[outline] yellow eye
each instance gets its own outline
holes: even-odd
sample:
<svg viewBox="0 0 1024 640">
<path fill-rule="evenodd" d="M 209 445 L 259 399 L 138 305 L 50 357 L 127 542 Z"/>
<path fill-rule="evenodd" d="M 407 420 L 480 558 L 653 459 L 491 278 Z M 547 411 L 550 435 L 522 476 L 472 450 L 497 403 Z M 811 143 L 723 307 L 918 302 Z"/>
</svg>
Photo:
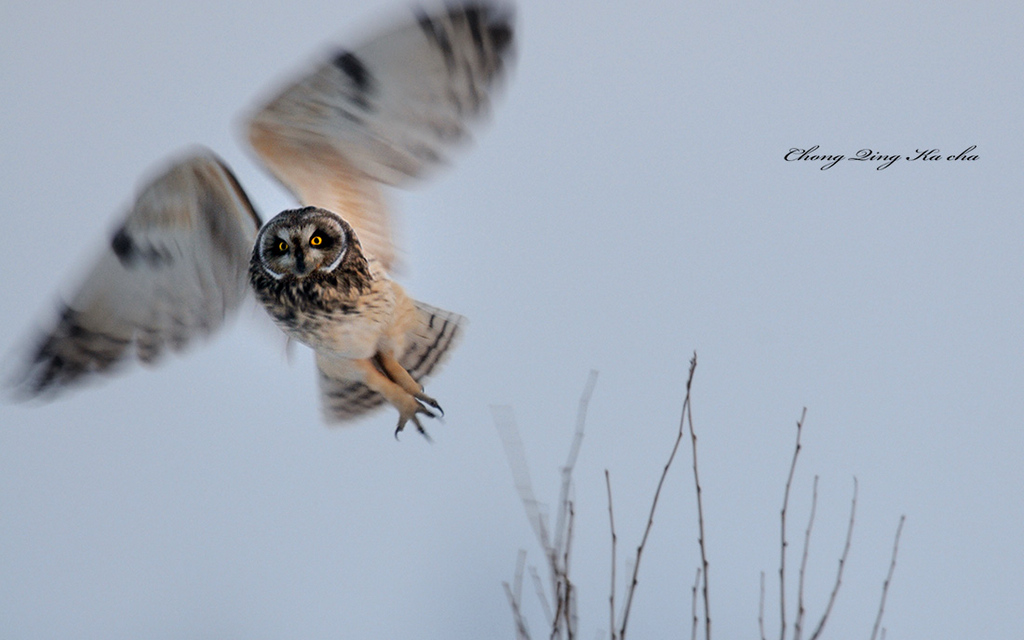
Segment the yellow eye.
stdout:
<svg viewBox="0 0 1024 640">
<path fill-rule="evenodd" d="M 313 246 L 319 246 L 322 242 L 322 237 L 319 235 L 314 235 L 310 240 L 310 244 Z"/>
<path fill-rule="evenodd" d="M 280 241 L 277 247 L 278 249 L 281 253 L 287 252 L 289 248 L 289 245 L 284 241 Z"/>
</svg>

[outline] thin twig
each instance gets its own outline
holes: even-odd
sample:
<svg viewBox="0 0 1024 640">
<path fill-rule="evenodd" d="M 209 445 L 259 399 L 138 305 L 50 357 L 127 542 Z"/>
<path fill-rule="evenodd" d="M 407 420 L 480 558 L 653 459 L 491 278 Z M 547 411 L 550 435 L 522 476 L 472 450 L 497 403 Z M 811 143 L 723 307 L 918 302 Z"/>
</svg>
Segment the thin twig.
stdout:
<svg viewBox="0 0 1024 640">
<path fill-rule="evenodd" d="M 523 505 L 528 520 L 542 549 L 547 552 L 551 545 L 546 523 L 540 512 L 539 504 L 535 496 L 523 445 L 512 408 L 507 406 L 491 406 L 492 414 L 508 460 L 517 492 Z"/>
<path fill-rule="evenodd" d="M 570 489 L 572 473 L 581 447 L 589 402 L 595 387 L 598 375 L 597 370 L 591 370 L 583 392 L 579 401 L 576 425 L 573 438 L 567 460 L 561 471 L 562 475 L 559 503 L 563 508 L 559 508 L 559 515 L 555 530 L 554 549 L 561 549 L 564 541 L 563 535 L 565 523 L 564 519 L 567 514 L 564 506 L 568 500 L 568 494 Z"/>
<path fill-rule="evenodd" d="M 759 609 L 758 623 L 760 632 L 761 640 L 766 640 L 766 637 L 764 627 L 764 611 L 765 589 L 765 575 L 764 571 L 760 571 L 760 586 Z"/>
<path fill-rule="evenodd" d="M 575 616 L 574 595 L 569 577 L 568 559 L 571 542 L 573 509 L 571 499 L 569 495 L 572 489 L 572 474 L 582 443 L 588 406 L 598 377 L 598 372 L 592 369 L 579 402 L 575 430 L 566 463 L 561 470 L 562 480 L 560 489 L 559 508 L 555 527 L 553 544 L 546 549 L 550 565 L 554 591 L 558 600 L 552 630 L 552 638 L 561 636 L 561 622 L 565 621 L 568 638 L 573 638 L 575 633 Z"/>
<path fill-rule="evenodd" d="M 786 536 L 786 516 L 790 491 L 798 456 L 801 449 L 800 439 L 803 423 L 806 416 L 806 407 L 805 407 L 797 424 L 797 430 L 796 443 L 787 481 L 785 485 L 784 500 L 781 512 L 781 553 L 779 573 L 780 583 L 780 640 L 785 640 L 786 622 L 785 589 L 785 565 L 787 545 Z"/>
<path fill-rule="evenodd" d="M 523 575 L 526 553 L 524 550 L 520 550 L 517 558 L 517 562 L 513 585 L 512 587 L 505 581 L 503 585 L 511 607 L 516 628 L 517 636 L 517 640 L 530 640 L 530 635 L 527 628 L 526 623 L 521 611 L 521 596 Z"/>
<path fill-rule="evenodd" d="M 591 371 L 579 404 L 576 426 L 567 461 L 561 471 L 562 478 L 556 523 L 553 531 L 549 530 L 547 519 L 541 510 L 533 490 L 523 445 L 511 408 L 499 406 L 492 407 L 492 412 L 508 458 L 517 490 L 529 521 L 548 562 L 552 591 L 553 611 L 549 606 L 535 569 L 531 568 L 539 596 L 552 629 L 551 638 L 562 638 L 562 624 L 564 620 L 569 638 L 574 638 L 577 619 L 573 586 L 569 578 L 569 553 L 571 544 L 573 509 L 570 494 L 572 490 L 572 473 L 582 442 L 587 409 L 597 378 L 597 371 Z M 517 608 L 520 600 L 512 594 Z"/>
<path fill-rule="evenodd" d="M 515 596 L 516 602 L 522 602 L 522 571 L 526 564 L 526 549 L 520 549 L 518 555 L 515 560 L 515 573 L 512 582 L 514 589 L 512 592 Z"/>
<path fill-rule="evenodd" d="M 566 565 L 562 563 L 558 550 L 552 547 L 549 551 L 549 566 L 553 587 L 556 607 L 550 634 L 551 640 L 562 637 L 562 620 L 567 614 L 569 601 L 567 596 L 568 588 L 567 572 Z M 571 502 L 567 500 L 564 504 L 565 509 L 570 509 Z"/>
<path fill-rule="evenodd" d="M 563 597 L 565 602 L 563 609 L 563 613 L 566 626 L 567 640 L 573 640 L 577 624 L 577 618 L 575 604 L 574 586 L 569 577 L 570 553 L 573 536 L 574 508 L 573 501 L 568 501 L 568 518 L 562 566 Z"/>
<path fill-rule="evenodd" d="M 698 589 L 702 572 L 698 566 L 694 584 L 692 588 L 691 613 L 692 623 L 691 636 L 691 640 L 696 640 L 696 636 L 698 628 L 699 620 L 696 610 Z"/>
<path fill-rule="evenodd" d="M 874 640 L 878 634 L 880 625 L 883 615 L 885 603 L 889 586 L 891 582 L 894 572 L 901 533 L 905 519 L 905 515 L 901 515 L 898 526 L 896 531 L 891 560 L 887 576 L 883 584 L 882 596 L 870 640 Z M 883 627 L 882 632 L 883 640 L 885 636 L 885 631 Z"/>
<path fill-rule="evenodd" d="M 544 611 L 546 620 L 549 627 L 553 622 L 553 616 L 550 605 L 547 598 L 541 578 L 535 566 L 530 566 L 529 569 L 538 599 Z"/>
<path fill-rule="evenodd" d="M 690 403 L 690 390 L 696 365 L 696 354 L 691 361 L 689 375 L 686 386 L 686 392 L 677 437 L 659 480 L 652 502 L 646 527 L 640 543 L 637 549 L 636 560 L 633 568 L 631 580 L 626 591 L 626 597 L 619 634 L 619 640 L 624 640 L 626 631 L 631 604 L 638 580 L 638 574 L 642 553 L 653 524 L 653 520 L 661 490 L 668 472 L 671 466 L 683 436 L 684 430 L 685 418 L 688 412 Z"/>
<path fill-rule="evenodd" d="M 818 485 L 819 477 L 815 474 L 813 485 L 812 503 L 808 523 L 805 534 L 801 564 L 799 573 L 798 586 L 798 602 L 797 615 L 794 625 L 794 633 L 793 640 L 800 640 L 805 613 L 804 600 L 804 589 L 806 566 L 809 553 L 809 543 L 815 515 L 818 490 Z"/>
<path fill-rule="evenodd" d="M 854 488 L 847 534 L 843 552 L 839 562 L 838 570 L 835 583 L 825 610 L 818 624 L 809 640 L 816 640 L 822 632 L 835 601 L 841 584 L 841 578 L 848 554 L 852 537 L 852 532 L 854 527 L 858 485 L 856 477 L 854 477 Z"/>
<path fill-rule="evenodd" d="M 610 482 L 610 472 L 605 468 L 605 474 L 608 502 L 608 508 L 611 537 L 611 573 L 609 603 L 610 626 L 611 640 L 617 640 L 615 620 L 615 600 L 616 578 L 616 544 L 617 540 L 614 522 L 612 502 L 612 492 Z"/>
<path fill-rule="evenodd" d="M 703 594 L 705 618 L 705 640 L 711 640 L 711 624 L 708 593 L 708 580 L 709 566 L 706 555 L 704 520 L 702 504 L 702 492 L 699 480 L 697 453 L 697 439 L 693 425 L 692 414 L 692 408 L 689 402 L 690 396 L 690 386 L 694 369 L 696 365 L 696 352 L 691 361 L 690 379 L 687 384 L 686 408 L 685 415 L 688 422 L 692 445 L 693 461 L 693 468 L 696 491 L 699 529 L 699 545 L 701 556 L 703 572 Z"/>
<path fill-rule="evenodd" d="M 508 582 L 503 582 L 502 584 L 511 607 L 515 626 L 516 626 L 516 634 L 517 640 L 530 640 L 531 637 L 527 628 L 525 620 L 522 614 L 518 603 L 515 598 L 511 588 Z"/>
<path fill-rule="evenodd" d="M 563 584 L 559 578 L 556 578 L 556 594 L 555 592 L 556 608 L 550 636 L 551 640 L 561 636 L 561 620 L 565 604 L 563 596 Z"/>
</svg>

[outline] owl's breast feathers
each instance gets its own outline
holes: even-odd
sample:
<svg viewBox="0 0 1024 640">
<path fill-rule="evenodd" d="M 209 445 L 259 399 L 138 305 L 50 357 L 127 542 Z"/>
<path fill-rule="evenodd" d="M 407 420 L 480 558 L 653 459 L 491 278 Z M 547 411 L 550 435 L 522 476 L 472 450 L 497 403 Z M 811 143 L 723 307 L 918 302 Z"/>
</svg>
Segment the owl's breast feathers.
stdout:
<svg viewBox="0 0 1024 640">
<path fill-rule="evenodd" d="M 348 254 L 334 271 L 329 272 L 317 271 L 301 278 L 289 275 L 276 280 L 260 266 L 255 255 L 250 266 L 250 281 L 258 300 L 279 326 L 291 337 L 319 352 L 324 351 L 348 358 L 367 358 L 376 351 L 377 343 L 393 324 L 397 293 L 394 284 L 373 257 L 368 260 L 356 247 L 350 247 Z"/>
</svg>

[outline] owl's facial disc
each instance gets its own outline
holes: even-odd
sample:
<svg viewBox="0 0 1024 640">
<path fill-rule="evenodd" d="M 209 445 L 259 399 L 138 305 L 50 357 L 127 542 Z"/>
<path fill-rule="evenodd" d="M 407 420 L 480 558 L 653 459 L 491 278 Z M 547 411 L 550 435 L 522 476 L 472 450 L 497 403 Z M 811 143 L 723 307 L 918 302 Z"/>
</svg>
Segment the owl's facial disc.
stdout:
<svg viewBox="0 0 1024 640">
<path fill-rule="evenodd" d="M 338 266 L 347 252 L 348 240 L 347 230 L 336 216 L 325 211 L 311 208 L 295 212 L 285 212 L 266 229 L 260 247 L 262 262 L 267 272 L 277 280 L 288 276 L 303 278 L 316 271 L 331 271 Z"/>
</svg>

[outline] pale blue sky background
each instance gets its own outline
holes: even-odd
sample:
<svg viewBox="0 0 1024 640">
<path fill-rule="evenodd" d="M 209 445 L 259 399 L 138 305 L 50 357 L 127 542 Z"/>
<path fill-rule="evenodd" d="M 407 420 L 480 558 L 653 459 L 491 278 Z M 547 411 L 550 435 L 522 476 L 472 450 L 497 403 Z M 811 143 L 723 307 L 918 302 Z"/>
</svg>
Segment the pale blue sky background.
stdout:
<svg viewBox="0 0 1024 640">
<path fill-rule="evenodd" d="M 539 498 L 553 503 L 580 392 L 591 367 L 601 372 L 577 469 L 575 571 L 584 639 L 607 627 L 608 536 L 603 469 L 612 471 L 621 560 L 640 538 L 651 494 L 675 434 L 689 356 L 700 354 L 692 406 L 699 435 L 715 636 L 756 638 L 759 571 L 768 572 L 767 627 L 777 636 L 778 511 L 800 410 L 809 410 L 792 500 L 794 543 L 803 531 L 814 473 L 822 476 L 806 592 L 811 619 L 824 607 L 845 532 L 853 475 L 861 484 L 853 546 L 828 637 L 869 637 L 900 513 L 908 516 L 885 617 L 889 638 L 1012 638 L 1024 635 L 1024 256 L 1021 7 L 1012 3 L 815 3 L 531 2 L 518 4 L 519 63 L 494 119 L 455 167 L 415 192 L 396 195 L 408 268 L 400 279 L 417 298 L 468 315 L 470 330 L 447 367 L 428 387 L 448 412 L 432 447 L 411 433 L 396 444 L 389 410 L 344 430 L 321 427 L 312 360 L 302 349 L 288 365 L 271 330 L 251 312 L 206 347 L 43 406 L 0 406 L 0 638 L 512 638 L 513 628 L 500 582 L 511 578 L 519 547 L 540 562 L 489 412 L 491 403 L 515 406 Z M 402 2 L 7 2 L 0 25 L 0 206 L 6 231 L 0 262 L 1 353 L 8 357 L 103 242 L 143 176 L 190 143 L 208 145 L 229 162 L 266 218 L 293 203 L 252 161 L 237 132 L 243 111 L 328 43 L 352 43 Z M 630 637 L 661 638 L 688 634 L 689 592 L 699 555 L 688 451 L 666 483 L 631 617 Z M 977 162 L 899 162 L 883 171 L 848 160 L 829 170 L 782 159 L 788 149 L 818 144 L 825 153 L 941 151 L 943 157 L 977 144 Z M 534 632 L 544 627 L 531 599 Z"/>
</svg>

